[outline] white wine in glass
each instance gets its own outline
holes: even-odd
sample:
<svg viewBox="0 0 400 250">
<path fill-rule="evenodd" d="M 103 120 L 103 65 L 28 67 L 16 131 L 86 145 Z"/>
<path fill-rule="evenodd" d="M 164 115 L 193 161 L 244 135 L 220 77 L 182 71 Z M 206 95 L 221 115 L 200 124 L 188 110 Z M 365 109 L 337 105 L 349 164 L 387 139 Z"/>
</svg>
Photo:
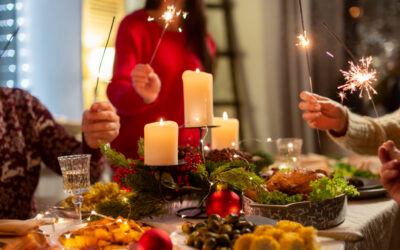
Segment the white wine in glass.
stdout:
<svg viewBox="0 0 400 250">
<path fill-rule="evenodd" d="M 80 221 L 82 220 L 81 208 L 83 200 L 82 194 L 88 190 L 90 186 L 90 159 L 91 155 L 85 154 L 81 155 L 72 155 L 57 157 L 60 164 L 63 180 L 64 192 L 68 194 L 73 196 L 72 201 L 75 207 L 75 209 Z"/>
</svg>

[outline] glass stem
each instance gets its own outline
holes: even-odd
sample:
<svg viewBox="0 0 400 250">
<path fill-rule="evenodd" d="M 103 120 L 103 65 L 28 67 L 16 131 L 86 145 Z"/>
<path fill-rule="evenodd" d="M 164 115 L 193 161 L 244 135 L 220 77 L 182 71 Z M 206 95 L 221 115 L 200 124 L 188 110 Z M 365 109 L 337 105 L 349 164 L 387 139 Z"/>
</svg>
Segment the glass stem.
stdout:
<svg viewBox="0 0 400 250">
<path fill-rule="evenodd" d="M 83 200 L 83 196 L 81 195 L 74 195 L 72 199 L 72 201 L 75 207 L 76 214 L 78 215 L 79 219 L 79 221 L 82 221 L 82 216 L 81 209 Z"/>
</svg>

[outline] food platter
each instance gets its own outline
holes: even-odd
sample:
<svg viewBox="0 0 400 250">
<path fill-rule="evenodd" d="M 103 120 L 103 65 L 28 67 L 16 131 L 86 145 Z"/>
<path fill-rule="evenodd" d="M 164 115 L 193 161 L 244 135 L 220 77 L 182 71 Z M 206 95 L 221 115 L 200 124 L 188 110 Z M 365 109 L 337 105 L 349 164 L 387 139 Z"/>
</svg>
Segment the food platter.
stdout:
<svg viewBox="0 0 400 250">
<path fill-rule="evenodd" d="M 309 201 L 298 202 L 285 205 L 273 205 L 259 204 L 254 202 L 245 196 L 243 198 L 243 206 L 245 215 L 258 215 L 267 217 L 276 220 L 289 220 L 301 223 L 305 226 L 312 226 L 318 229 L 327 229 L 341 224 L 345 219 L 347 204 L 347 196 L 343 194 L 331 199 L 313 202 Z"/>
</svg>

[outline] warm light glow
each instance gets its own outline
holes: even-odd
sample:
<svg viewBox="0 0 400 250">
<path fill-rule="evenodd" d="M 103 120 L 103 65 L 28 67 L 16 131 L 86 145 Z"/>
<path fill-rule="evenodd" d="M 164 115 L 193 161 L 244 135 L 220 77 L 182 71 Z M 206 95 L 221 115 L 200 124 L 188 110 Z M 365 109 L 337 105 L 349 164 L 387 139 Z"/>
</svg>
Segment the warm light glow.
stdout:
<svg viewBox="0 0 400 250">
<path fill-rule="evenodd" d="M 89 56 L 88 60 L 89 72 L 91 76 L 91 77 L 95 78 L 99 77 L 101 81 L 105 81 L 107 82 L 111 80 L 113 72 L 113 66 L 115 54 L 115 49 L 107 46 L 106 50 L 102 64 L 102 66 L 100 72 L 99 71 L 99 67 L 102 56 L 104 51 L 104 47 L 99 47 L 94 49 L 88 54 Z"/>
<path fill-rule="evenodd" d="M 206 145 L 204 147 L 205 152 L 206 150 L 207 152 L 210 148 Z"/>
<path fill-rule="evenodd" d="M 298 36 L 297 35 L 298 40 L 298 44 L 297 42 L 296 46 L 300 46 L 304 48 L 307 48 L 310 44 L 310 42 L 306 35 L 306 33 L 303 34 Z"/>
<path fill-rule="evenodd" d="M 123 199 L 124 202 L 127 202 L 128 199 L 125 197 Z"/>
<path fill-rule="evenodd" d="M 234 147 L 237 145 L 235 144 L 237 143 L 233 142 L 230 144 Z"/>
<path fill-rule="evenodd" d="M 64 222 L 64 219 L 62 218 L 57 218 L 56 223 L 59 223 L 60 224 Z"/>
<path fill-rule="evenodd" d="M 343 104 L 343 100 L 346 99 L 347 99 L 346 96 L 345 92 L 342 91 L 338 93 L 338 97 L 340 97 L 341 101 L 342 105 Z"/>
<path fill-rule="evenodd" d="M 66 234 L 65 237 L 66 238 L 68 239 L 72 236 L 70 234 Z"/>
<path fill-rule="evenodd" d="M 361 11 L 360 7 L 356 6 L 352 6 L 354 7 L 350 7 L 348 11 L 349 11 L 350 16 L 353 18 L 359 18 L 361 15 Z"/>
<path fill-rule="evenodd" d="M 45 216 L 44 215 L 40 213 L 36 215 L 36 219 L 41 219 Z"/>
<path fill-rule="evenodd" d="M 167 10 L 163 13 L 161 17 L 166 23 L 167 24 L 171 21 L 174 16 L 174 14 L 176 10 L 174 6 L 173 5 L 169 5 L 168 7 L 167 5 Z"/>
<path fill-rule="evenodd" d="M 223 112 L 223 120 L 228 120 L 228 117 L 227 112 Z"/>
<path fill-rule="evenodd" d="M 267 139 L 267 142 L 271 142 L 272 140 L 269 136 Z"/>
<path fill-rule="evenodd" d="M 344 91 L 350 90 L 350 93 L 353 93 L 356 89 L 360 90 L 360 99 L 363 95 L 363 92 L 366 91 L 370 100 L 371 98 L 371 92 L 374 94 L 378 94 L 376 90 L 374 89 L 372 85 L 376 80 L 376 69 L 370 68 L 372 61 L 372 57 L 368 57 L 366 58 L 362 58 L 359 60 L 360 64 L 356 65 L 351 61 L 349 61 L 350 67 L 349 71 L 340 70 L 344 77 L 346 81 L 346 83 L 338 87 L 338 89 L 342 89 Z"/>
<path fill-rule="evenodd" d="M 199 68 L 196 68 L 195 72 L 199 73 L 200 72 Z"/>
<path fill-rule="evenodd" d="M 180 26 L 178 29 L 179 32 L 182 32 L 182 28 Z"/>
<path fill-rule="evenodd" d="M 96 211 L 92 210 L 91 213 L 91 215 L 96 215 L 97 214 Z"/>
<path fill-rule="evenodd" d="M 163 120 L 161 117 L 160 121 L 160 125 L 163 126 L 164 125 Z"/>
<path fill-rule="evenodd" d="M 121 220 L 120 218 L 116 220 L 116 222 L 121 223 L 122 223 L 122 218 Z"/>
<path fill-rule="evenodd" d="M 147 20 L 148 22 L 149 20 L 149 22 L 154 20 L 154 17 L 150 17 L 150 15 Z"/>
</svg>

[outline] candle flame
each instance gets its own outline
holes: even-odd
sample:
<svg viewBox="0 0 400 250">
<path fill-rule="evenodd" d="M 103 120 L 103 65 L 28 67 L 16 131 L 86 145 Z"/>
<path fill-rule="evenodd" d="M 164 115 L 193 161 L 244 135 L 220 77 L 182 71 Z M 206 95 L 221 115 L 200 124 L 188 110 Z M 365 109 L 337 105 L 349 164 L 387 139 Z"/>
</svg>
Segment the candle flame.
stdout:
<svg viewBox="0 0 400 250">
<path fill-rule="evenodd" d="M 228 120 L 228 117 L 227 112 L 223 112 L 223 120 Z"/>
<path fill-rule="evenodd" d="M 198 74 L 200 72 L 199 68 L 196 68 L 195 72 L 196 71 Z"/>
<path fill-rule="evenodd" d="M 160 120 L 160 124 L 162 127 L 163 123 L 164 123 L 162 117 Z"/>
</svg>

